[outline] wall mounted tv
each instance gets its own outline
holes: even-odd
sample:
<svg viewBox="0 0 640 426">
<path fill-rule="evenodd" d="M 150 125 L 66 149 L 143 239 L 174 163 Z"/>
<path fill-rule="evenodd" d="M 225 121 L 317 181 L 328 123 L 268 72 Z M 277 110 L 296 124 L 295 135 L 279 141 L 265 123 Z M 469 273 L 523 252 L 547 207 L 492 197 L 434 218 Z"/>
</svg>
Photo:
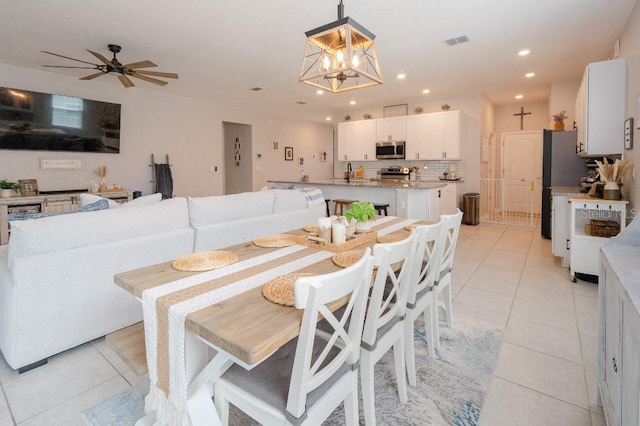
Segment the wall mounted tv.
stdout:
<svg viewBox="0 0 640 426">
<path fill-rule="evenodd" d="M 66 96 L 41 93 L 17 89 L 0 87 L 0 149 L 19 150 L 70 151 L 79 152 L 120 153 L 120 123 L 121 105 L 117 104 Z"/>
</svg>

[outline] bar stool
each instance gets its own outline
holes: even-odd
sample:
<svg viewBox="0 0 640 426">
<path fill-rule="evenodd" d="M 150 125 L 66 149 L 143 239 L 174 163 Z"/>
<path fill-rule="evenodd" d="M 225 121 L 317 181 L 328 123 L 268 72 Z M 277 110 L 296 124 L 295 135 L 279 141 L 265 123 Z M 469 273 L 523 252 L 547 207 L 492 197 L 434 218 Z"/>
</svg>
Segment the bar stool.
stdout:
<svg viewBox="0 0 640 426">
<path fill-rule="evenodd" d="M 352 203 L 357 202 L 357 200 L 335 199 L 334 201 L 333 199 L 334 205 L 334 215 L 338 215 L 342 216 L 344 214 L 344 210 L 348 209 L 351 205 Z"/>
<path fill-rule="evenodd" d="M 329 217 L 330 215 L 330 207 L 329 207 L 331 199 L 325 199 L 326 207 L 326 217 Z"/>
<path fill-rule="evenodd" d="M 389 204 L 374 204 L 374 208 L 376 211 L 378 215 L 382 215 L 382 212 L 384 212 L 384 216 L 388 216 L 388 212 L 387 209 L 389 206 Z"/>
</svg>

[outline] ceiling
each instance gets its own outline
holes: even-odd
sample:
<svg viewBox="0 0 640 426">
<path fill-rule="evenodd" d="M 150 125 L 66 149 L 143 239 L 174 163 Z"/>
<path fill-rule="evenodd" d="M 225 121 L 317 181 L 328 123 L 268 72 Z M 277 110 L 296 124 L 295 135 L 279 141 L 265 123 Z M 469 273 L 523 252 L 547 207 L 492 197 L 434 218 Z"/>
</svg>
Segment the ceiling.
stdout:
<svg viewBox="0 0 640 426">
<path fill-rule="evenodd" d="M 342 93 L 317 95 L 315 88 L 298 82 L 305 42 L 304 32 L 336 20 L 338 0 L 277 0 L 261 1 L 239 0 L 194 0 L 187 2 L 164 0 L 70 0 L 51 2 L 36 0 L 0 0 L 0 63 L 64 74 L 79 85 L 112 84 L 114 90 L 126 90 L 114 76 L 103 76 L 91 81 L 78 81 L 93 70 L 45 68 L 41 65 L 82 65 L 71 61 L 40 53 L 44 50 L 91 62 L 96 60 L 86 49 L 97 51 L 110 58 L 107 43 L 122 45 L 118 58 L 124 64 L 148 59 L 157 64 L 157 71 L 176 72 L 181 77 L 162 87 L 134 79 L 136 86 L 167 93 L 320 122 L 348 109 L 350 100 L 356 100 L 358 108 L 403 103 L 425 96 L 437 98 L 480 91 L 496 105 L 544 101 L 549 95 L 551 82 L 579 80 L 586 64 L 609 57 L 637 0 L 554 0 L 516 1 L 508 0 L 344 0 L 345 13 L 376 35 L 376 44 L 384 85 Z M 471 42 L 448 47 L 443 40 L 467 35 Z M 394 77 L 401 68 L 406 68 L 407 78 L 399 81 Z M 524 47 L 532 51 L 527 57 L 518 57 L 517 52 Z M 513 98 L 516 92 L 525 95 L 521 102 Z M 536 72 L 535 78 L 526 79 L 524 73 Z M 430 95 L 421 95 L 424 88 L 430 89 Z"/>
</svg>

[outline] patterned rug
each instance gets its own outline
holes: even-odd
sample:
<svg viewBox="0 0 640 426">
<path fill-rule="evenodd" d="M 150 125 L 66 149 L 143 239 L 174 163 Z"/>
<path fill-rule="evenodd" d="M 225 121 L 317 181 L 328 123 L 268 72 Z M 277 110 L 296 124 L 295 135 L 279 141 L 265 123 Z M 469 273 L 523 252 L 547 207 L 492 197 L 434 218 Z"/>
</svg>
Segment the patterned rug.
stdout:
<svg viewBox="0 0 640 426">
<path fill-rule="evenodd" d="M 464 318 L 457 315 L 455 319 L 455 329 L 441 328 L 441 347 L 435 358 L 428 357 L 423 323 L 417 320 L 415 333 L 416 347 L 417 387 L 409 387 L 408 404 L 399 404 L 392 354 L 388 352 L 377 365 L 375 380 L 376 410 L 377 423 L 381 425 L 451 425 L 464 426 L 477 425 L 485 397 L 498 357 L 503 335 L 502 330 L 481 322 Z M 84 412 L 83 417 L 87 425 L 132 425 L 144 415 L 144 397 L 148 391 L 148 380 L 141 380 L 138 384 L 127 391 L 110 398 Z M 259 424 L 231 406 L 229 424 L 236 426 L 251 426 Z M 329 425 L 345 425 L 345 418 L 341 405 L 324 424 Z M 360 415 L 362 424 L 364 417 L 361 411 Z"/>
</svg>

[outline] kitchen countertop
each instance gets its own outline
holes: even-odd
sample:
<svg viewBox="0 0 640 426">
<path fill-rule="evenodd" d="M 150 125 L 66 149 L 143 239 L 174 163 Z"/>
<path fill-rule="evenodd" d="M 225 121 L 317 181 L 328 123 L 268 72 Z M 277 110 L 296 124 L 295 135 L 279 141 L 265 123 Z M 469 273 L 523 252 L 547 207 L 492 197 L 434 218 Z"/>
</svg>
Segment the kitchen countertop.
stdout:
<svg viewBox="0 0 640 426">
<path fill-rule="evenodd" d="M 578 194 L 569 194 L 569 201 L 594 201 L 607 203 L 612 204 L 626 204 L 630 201 L 623 199 L 615 200 L 593 197 L 590 196 L 585 193 L 580 193 Z"/>
<path fill-rule="evenodd" d="M 580 192 L 582 188 L 579 186 L 552 186 L 551 191 L 551 195 L 568 195 L 566 196 L 580 194 L 582 193 Z"/>
<path fill-rule="evenodd" d="M 448 181 L 410 181 L 404 182 L 388 180 L 380 180 L 360 179 L 356 178 L 352 179 L 348 182 L 344 179 L 307 180 L 309 181 L 293 180 L 270 180 L 269 183 L 284 183 L 295 184 L 318 185 L 348 186 L 353 187 L 378 188 L 421 189 L 425 190 L 444 187 Z M 454 182 L 461 182 L 459 179 Z"/>
</svg>

